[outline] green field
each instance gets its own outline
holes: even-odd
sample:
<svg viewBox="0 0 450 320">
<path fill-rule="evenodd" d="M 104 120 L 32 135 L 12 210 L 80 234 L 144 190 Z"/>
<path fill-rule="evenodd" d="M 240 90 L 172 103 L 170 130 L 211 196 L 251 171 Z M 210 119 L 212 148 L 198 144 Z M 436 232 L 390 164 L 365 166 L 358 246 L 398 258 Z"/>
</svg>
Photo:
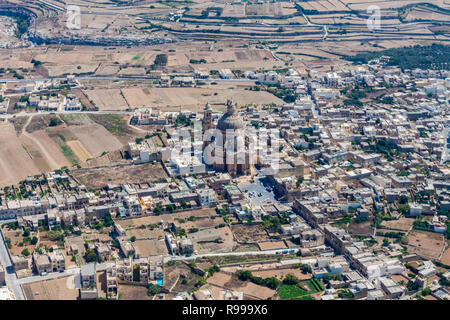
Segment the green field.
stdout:
<svg viewBox="0 0 450 320">
<path fill-rule="evenodd" d="M 320 292 L 325 290 L 325 289 L 321 283 L 317 278 L 313 278 L 307 281 L 307 282 L 310 289 L 312 293 L 315 293 Z"/>
<path fill-rule="evenodd" d="M 279 297 L 284 300 L 310 300 L 309 298 L 311 298 L 312 299 L 310 295 L 308 295 L 308 291 L 296 285 L 284 285 L 279 288 L 278 293 Z"/>
</svg>

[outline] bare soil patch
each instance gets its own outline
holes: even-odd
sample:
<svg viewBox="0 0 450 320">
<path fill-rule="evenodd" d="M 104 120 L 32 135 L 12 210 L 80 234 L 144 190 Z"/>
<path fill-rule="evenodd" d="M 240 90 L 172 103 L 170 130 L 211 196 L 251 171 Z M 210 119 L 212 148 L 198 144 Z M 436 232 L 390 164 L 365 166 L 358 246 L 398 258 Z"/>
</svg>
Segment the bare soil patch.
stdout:
<svg viewBox="0 0 450 320">
<path fill-rule="evenodd" d="M 154 181 L 160 178 L 166 178 L 167 176 L 164 170 L 159 163 L 155 164 L 148 164 L 119 167 L 76 169 L 72 171 L 72 174 L 82 183 L 91 188 L 100 188 L 108 184 L 141 183 L 148 181 Z"/>
<path fill-rule="evenodd" d="M 75 154 L 75 156 L 83 162 L 84 162 L 88 159 L 92 158 L 93 157 L 85 147 L 84 149 L 84 147 L 79 140 L 74 140 L 72 141 L 67 141 L 67 144 L 72 150 Z"/>
<path fill-rule="evenodd" d="M 76 277 L 72 275 L 54 279 L 42 281 L 26 284 L 22 286 L 27 300 L 76 300 L 79 295 L 79 290 L 75 288 L 74 282 Z"/>
<path fill-rule="evenodd" d="M 89 157 L 96 157 L 100 156 L 104 152 L 108 152 L 120 149 L 122 147 L 122 143 L 102 126 L 94 123 L 92 124 L 79 125 L 73 126 L 69 126 L 69 128 L 74 135 L 81 141 L 83 148 L 84 146 L 91 156 Z"/>
<path fill-rule="evenodd" d="M 408 246 L 407 244 L 408 251 L 415 253 L 422 257 L 435 260 L 439 259 L 441 253 L 445 244 L 445 240 L 443 235 L 437 233 L 415 230 L 410 232 L 408 236 Z"/>
</svg>

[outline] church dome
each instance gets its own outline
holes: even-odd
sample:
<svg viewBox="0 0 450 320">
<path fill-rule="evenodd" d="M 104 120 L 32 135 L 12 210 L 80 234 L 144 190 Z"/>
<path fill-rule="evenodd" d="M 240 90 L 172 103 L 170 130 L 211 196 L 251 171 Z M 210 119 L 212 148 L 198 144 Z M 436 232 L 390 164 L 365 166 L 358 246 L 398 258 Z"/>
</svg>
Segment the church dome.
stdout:
<svg viewBox="0 0 450 320">
<path fill-rule="evenodd" d="M 232 130 L 243 129 L 244 125 L 242 118 L 241 118 L 230 100 L 228 100 L 227 103 L 227 111 L 219 120 L 217 125 L 217 129 L 224 131 L 228 130 L 228 129 Z"/>
</svg>

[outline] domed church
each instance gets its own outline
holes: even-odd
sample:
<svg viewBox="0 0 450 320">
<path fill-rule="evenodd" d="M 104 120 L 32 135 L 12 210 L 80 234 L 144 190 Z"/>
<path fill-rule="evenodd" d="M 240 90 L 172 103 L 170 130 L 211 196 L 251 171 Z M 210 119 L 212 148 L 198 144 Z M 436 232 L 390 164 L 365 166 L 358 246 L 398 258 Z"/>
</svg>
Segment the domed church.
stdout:
<svg viewBox="0 0 450 320">
<path fill-rule="evenodd" d="M 225 171 L 234 176 L 237 175 L 245 175 L 250 173 L 249 157 L 248 150 L 248 141 L 245 137 L 245 130 L 243 121 L 236 109 L 237 105 L 235 106 L 231 100 L 227 100 L 227 111 L 219 120 L 216 128 L 222 133 L 223 148 L 214 148 L 214 156 L 217 157 L 222 158 L 222 163 L 213 163 L 213 169 L 221 171 Z M 234 135 L 230 135 L 230 133 L 234 133 Z M 227 130 L 228 132 L 228 138 L 227 135 Z"/>
</svg>

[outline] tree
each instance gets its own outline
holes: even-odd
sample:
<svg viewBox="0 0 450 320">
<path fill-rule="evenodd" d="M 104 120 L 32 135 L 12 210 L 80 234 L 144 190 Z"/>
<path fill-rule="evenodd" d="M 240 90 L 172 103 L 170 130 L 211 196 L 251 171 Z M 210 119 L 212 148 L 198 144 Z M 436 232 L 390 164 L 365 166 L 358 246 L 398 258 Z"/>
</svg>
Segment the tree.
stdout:
<svg viewBox="0 0 450 320">
<path fill-rule="evenodd" d="M 219 272 L 220 271 L 220 267 L 216 265 L 213 266 L 209 268 L 208 269 L 208 273 L 212 276 L 215 272 Z"/>
<path fill-rule="evenodd" d="M 11 239 L 7 237 L 6 236 L 5 241 L 9 250 L 10 249 L 12 248 Z"/>
<path fill-rule="evenodd" d="M 136 282 L 140 282 L 140 267 L 139 265 L 135 265 L 133 268 L 133 281 Z"/>
<path fill-rule="evenodd" d="M 49 125 L 50 127 L 57 126 L 62 123 L 58 118 L 52 117 L 50 120 Z"/>
<path fill-rule="evenodd" d="M 24 231 L 23 236 L 26 237 L 30 235 L 30 229 L 29 228 L 25 228 Z"/>
<path fill-rule="evenodd" d="M 274 277 L 271 277 L 269 278 L 264 279 L 263 284 L 269 288 L 272 289 L 277 289 L 280 285 L 281 281 Z"/>
<path fill-rule="evenodd" d="M 409 291 L 413 291 L 418 289 L 419 288 L 419 284 L 410 280 L 409 280 L 406 286 L 408 290 Z"/>
<path fill-rule="evenodd" d="M 39 239 L 35 236 L 31 239 L 30 243 L 33 245 L 37 244 L 38 240 Z"/>
<path fill-rule="evenodd" d="M 287 274 L 283 280 L 283 284 L 290 285 L 295 285 L 299 283 L 299 280 L 295 275 L 291 274 Z"/>
<path fill-rule="evenodd" d="M 154 284 L 150 283 L 148 286 L 148 288 L 147 292 L 148 296 L 153 296 L 157 294 L 161 291 L 160 287 Z"/>
<path fill-rule="evenodd" d="M 244 281 L 250 280 L 251 279 L 253 275 L 252 275 L 251 271 L 245 270 L 241 270 L 238 274 L 238 276 L 239 280 Z"/>
<path fill-rule="evenodd" d="M 84 256 L 85 260 L 87 263 L 92 262 L 96 262 L 98 261 L 98 257 L 96 253 L 93 249 L 87 249 Z"/>
<path fill-rule="evenodd" d="M 161 213 L 162 212 L 162 208 L 158 206 L 156 206 L 153 210 L 153 212 L 157 215 Z"/>
<path fill-rule="evenodd" d="M 168 61 L 168 57 L 167 54 L 158 54 L 156 57 L 154 62 L 152 66 L 152 69 L 155 69 L 159 67 L 164 67 L 166 66 Z"/>
<path fill-rule="evenodd" d="M 431 290 L 428 288 L 426 288 L 422 290 L 422 295 L 425 296 L 429 295 L 431 294 Z"/>
<path fill-rule="evenodd" d="M 302 273 L 306 274 L 308 273 L 312 273 L 312 269 L 310 265 L 304 264 L 303 263 L 300 267 L 302 271 Z"/>
<path fill-rule="evenodd" d="M 130 237 L 130 241 L 133 242 L 137 241 L 136 240 L 136 238 L 134 235 Z"/>
<path fill-rule="evenodd" d="M 21 251 L 22 255 L 26 256 L 26 257 L 30 255 L 30 253 L 28 249 L 29 248 L 25 248 L 22 252 Z"/>
</svg>

